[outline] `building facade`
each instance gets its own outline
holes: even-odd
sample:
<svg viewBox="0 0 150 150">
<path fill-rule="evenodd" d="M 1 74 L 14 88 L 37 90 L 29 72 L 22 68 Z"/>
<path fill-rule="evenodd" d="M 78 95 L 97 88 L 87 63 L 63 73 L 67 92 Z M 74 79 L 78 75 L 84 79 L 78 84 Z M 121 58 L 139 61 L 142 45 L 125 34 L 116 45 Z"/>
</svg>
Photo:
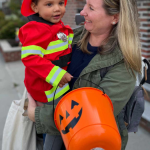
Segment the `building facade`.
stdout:
<svg viewBox="0 0 150 150">
<path fill-rule="evenodd" d="M 142 56 L 148 59 L 149 61 L 150 59 L 150 0 L 137 0 L 138 12 L 139 12 L 140 26 L 140 30 L 141 48 Z"/>
<path fill-rule="evenodd" d="M 142 56 L 150 60 L 150 0 L 137 0 L 137 5 L 139 14 L 140 24 L 140 30 L 141 48 Z M 73 28 L 77 27 L 76 26 L 75 19 L 75 15 L 79 13 L 83 8 L 85 4 L 86 0 L 68 0 L 66 8 L 66 13 L 62 19 L 64 23 L 69 25 Z"/>
</svg>

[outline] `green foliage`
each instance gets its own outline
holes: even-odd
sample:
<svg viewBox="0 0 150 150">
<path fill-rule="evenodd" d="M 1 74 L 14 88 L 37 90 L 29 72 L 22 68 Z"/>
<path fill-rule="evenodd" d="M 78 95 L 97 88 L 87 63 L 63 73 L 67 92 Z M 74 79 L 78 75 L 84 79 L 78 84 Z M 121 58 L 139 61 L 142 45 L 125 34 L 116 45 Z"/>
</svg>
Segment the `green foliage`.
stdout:
<svg viewBox="0 0 150 150">
<path fill-rule="evenodd" d="M 9 14 L 11 15 L 6 15 L 5 18 L 5 20 L 18 20 L 19 18 L 20 17 L 15 14 Z"/>
<path fill-rule="evenodd" d="M 2 19 L 4 20 L 0 20 L 0 30 L 1 32 L 2 27 L 8 24 L 9 20 L 6 20 Z"/>
<path fill-rule="evenodd" d="M 17 20 L 13 21 L 10 21 L 4 26 L 0 29 L 0 39 L 15 39 L 15 34 L 16 30 L 14 29 L 19 28 L 25 24 L 26 22 L 18 20 L 16 21 Z"/>
<path fill-rule="evenodd" d="M 10 7 L 11 12 L 19 17 L 21 16 L 20 10 L 21 8 L 21 0 L 11 0 L 9 4 L 9 9 Z"/>
<path fill-rule="evenodd" d="M 5 16 L 3 12 L 1 10 L 0 13 L 0 21 L 3 20 L 4 20 Z"/>
</svg>

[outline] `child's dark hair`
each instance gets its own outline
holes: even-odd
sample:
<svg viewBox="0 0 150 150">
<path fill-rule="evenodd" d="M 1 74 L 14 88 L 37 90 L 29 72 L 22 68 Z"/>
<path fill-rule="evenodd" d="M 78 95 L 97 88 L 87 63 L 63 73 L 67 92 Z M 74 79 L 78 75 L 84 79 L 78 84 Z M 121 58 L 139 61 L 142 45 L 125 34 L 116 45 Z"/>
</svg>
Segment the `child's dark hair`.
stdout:
<svg viewBox="0 0 150 150">
<path fill-rule="evenodd" d="M 36 6 L 37 5 L 39 0 L 32 0 L 33 4 L 34 2 Z"/>
</svg>

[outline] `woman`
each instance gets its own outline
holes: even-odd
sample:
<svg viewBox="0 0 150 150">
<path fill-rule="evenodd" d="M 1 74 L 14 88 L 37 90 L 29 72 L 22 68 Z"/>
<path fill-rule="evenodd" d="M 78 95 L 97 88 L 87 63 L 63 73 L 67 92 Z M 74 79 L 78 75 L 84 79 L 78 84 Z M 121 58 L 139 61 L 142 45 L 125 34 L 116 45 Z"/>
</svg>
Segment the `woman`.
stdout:
<svg viewBox="0 0 150 150">
<path fill-rule="evenodd" d="M 122 140 L 122 150 L 124 150 L 126 146 L 128 138 L 128 135 L 126 127 L 124 123 L 123 118 L 120 114 L 121 111 L 126 104 L 130 97 L 134 89 L 136 79 L 135 76 L 137 72 L 140 72 L 141 68 L 141 62 L 140 45 L 138 31 L 139 30 L 138 25 L 138 15 L 136 5 L 136 0 L 87 0 L 83 10 L 80 13 L 85 19 L 84 29 L 81 27 L 74 30 L 73 49 L 72 60 L 70 65 L 68 71 L 72 76 L 81 78 L 89 80 L 103 88 L 106 93 L 110 98 L 113 104 L 114 110 L 114 114 L 120 133 Z M 46 106 L 38 107 L 31 97 L 29 95 L 29 115 L 30 119 L 36 122 L 37 133 L 40 133 L 59 134 L 59 133 L 54 124 L 54 122 L 49 122 L 48 118 L 53 116 L 52 110 L 52 106 Z M 98 87 L 86 81 L 78 79 L 73 79 L 70 83 L 71 88 L 74 89 L 81 87 Z M 101 69 L 111 67 L 108 71 L 105 76 L 101 80 Z"/>
</svg>

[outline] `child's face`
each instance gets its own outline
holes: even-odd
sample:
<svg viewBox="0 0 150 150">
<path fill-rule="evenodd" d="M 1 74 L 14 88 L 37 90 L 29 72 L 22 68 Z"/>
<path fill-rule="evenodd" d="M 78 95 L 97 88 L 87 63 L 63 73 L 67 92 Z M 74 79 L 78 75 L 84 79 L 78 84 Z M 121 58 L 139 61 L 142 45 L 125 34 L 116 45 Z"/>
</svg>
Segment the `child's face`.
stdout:
<svg viewBox="0 0 150 150">
<path fill-rule="evenodd" d="M 39 0 L 37 5 L 33 5 L 33 8 L 31 3 L 31 6 L 35 13 L 39 13 L 39 16 L 48 21 L 54 23 L 58 23 L 61 19 L 63 16 L 65 12 L 65 7 L 64 0 Z"/>
</svg>

